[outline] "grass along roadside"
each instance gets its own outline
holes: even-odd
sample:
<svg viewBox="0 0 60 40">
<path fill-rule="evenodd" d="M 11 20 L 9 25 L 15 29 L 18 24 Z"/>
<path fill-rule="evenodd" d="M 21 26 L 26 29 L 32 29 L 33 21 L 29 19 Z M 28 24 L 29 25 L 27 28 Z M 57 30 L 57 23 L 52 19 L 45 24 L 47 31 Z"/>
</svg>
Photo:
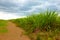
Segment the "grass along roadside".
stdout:
<svg viewBox="0 0 60 40">
<path fill-rule="evenodd" d="M 0 33 L 4 33 L 8 31 L 6 27 L 7 27 L 7 21 L 5 20 L 0 20 Z"/>
<path fill-rule="evenodd" d="M 60 26 L 60 16 L 58 16 L 58 13 L 54 11 L 45 11 L 47 12 L 42 12 L 42 13 L 35 15 L 27 16 L 27 18 L 23 18 L 12 20 L 11 21 L 15 23 L 16 23 L 17 26 L 22 28 L 26 31 L 26 35 L 27 33 L 31 38 L 33 35 L 31 34 L 35 33 L 36 37 L 38 33 L 42 34 L 40 35 L 41 39 L 42 40 L 53 40 L 56 35 L 60 32 L 60 28 L 59 30 Z M 38 39 L 39 37 L 40 36 L 37 37 Z M 36 33 L 37 33 L 37 34 L 36 35 Z M 30 35 L 31 35 L 32 36 L 30 36 Z M 35 37 L 33 37 L 33 38 L 34 38 Z"/>
<path fill-rule="evenodd" d="M 21 27 L 25 30 L 27 31 L 27 29 L 29 33 L 29 31 L 32 32 L 36 29 L 37 30 L 38 29 L 42 31 L 45 31 L 43 30 L 47 31 L 54 30 L 59 27 L 60 27 L 60 17 L 58 17 L 58 13 L 54 11 L 52 12 L 47 12 L 49 11 L 35 15 L 28 16 L 27 18 L 22 18 L 14 20 L 11 20 L 17 24 L 17 26 Z"/>
</svg>

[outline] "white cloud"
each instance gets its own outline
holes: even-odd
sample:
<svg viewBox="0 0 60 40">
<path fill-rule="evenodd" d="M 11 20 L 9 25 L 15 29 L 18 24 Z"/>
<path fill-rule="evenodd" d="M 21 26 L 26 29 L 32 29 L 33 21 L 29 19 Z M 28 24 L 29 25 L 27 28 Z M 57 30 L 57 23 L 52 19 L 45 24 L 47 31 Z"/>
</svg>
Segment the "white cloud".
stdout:
<svg viewBox="0 0 60 40">
<path fill-rule="evenodd" d="M 51 3 L 46 1 L 47 2 L 45 2 L 41 4 L 36 6 L 32 6 L 30 10 L 24 12 L 32 12 L 36 10 L 37 9 L 44 9 L 49 6 L 54 4 Z"/>
<path fill-rule="evenodd" d="M 22 18 L 27 17 L 25 16 L 18 16 L 14 14 L 5 12 L 0 12 L 0 19 L 2 19 L 6 20 L 11 19 Z"/>
<path fill-rule="evenodd" d="M 6 14 L 6 15 L 14 15 L 14 16 L 20 15 L 21 16 L 21 15 L 24 15 L 26 13 L 30 14 L 31 12 L 37 12 L 42 10 L 46 10 L 48 8 L 48 9 L 51 8 L 51 9 L 56 9 L 60 11 L 60 0 L 0 0 L 0 9 L 1 11 L 5 11 L 5 12 L 3 12 L 4 13 L 4 16 Z M 16 13 L 17 15 L 14 14 L 12 14 L 12 12 Z M 9 13 L 6 13 L 6 12 L 9 12 Z M 0 12 L 1 13 L 1 12 Z M 10 13 L 11 12 L 11 13 Z M 21 14 L 20 14 L 21 13 Z M 2 15 L 2 14 L 1 15 Z M 13 16 L 12 16 L 13 17 Z"/>
<path fill-rule="evenodd" d="M 26 0 L 12 0 L 13 2 L 14 3 L 18 5 L 19 6 L 24 6 L 24 4 L 28 1 Z"/>
</svg>

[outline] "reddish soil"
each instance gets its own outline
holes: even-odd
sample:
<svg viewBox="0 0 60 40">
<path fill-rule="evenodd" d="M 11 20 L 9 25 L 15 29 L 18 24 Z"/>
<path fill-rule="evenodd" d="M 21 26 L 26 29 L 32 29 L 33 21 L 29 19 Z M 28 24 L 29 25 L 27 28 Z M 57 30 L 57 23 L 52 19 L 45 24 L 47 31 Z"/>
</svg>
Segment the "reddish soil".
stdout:
<svg viewBox="0 0 60 40">
<path fill-rule="evenodd" d="M 15 26 L 17 25 L 13 24 L 15 23 L 9 22 L 8 23 L 7 27 L 8 31 L 9 32 L 2 34 L 0 34 L 0 40 L 30 40 L 28 36 L 23 34 L 24 32 L 25 31 L 20 28 Z"/>
</svg>

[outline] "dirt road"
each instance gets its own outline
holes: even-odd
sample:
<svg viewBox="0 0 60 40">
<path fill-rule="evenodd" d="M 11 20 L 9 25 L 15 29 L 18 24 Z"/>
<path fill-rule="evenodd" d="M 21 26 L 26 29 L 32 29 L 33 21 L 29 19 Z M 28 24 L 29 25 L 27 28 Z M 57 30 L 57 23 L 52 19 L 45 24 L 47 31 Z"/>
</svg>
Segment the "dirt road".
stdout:
<svg viewBox="0 0 60 40">
<path fill-rule="evenodd" d="M 25 31 L 20 28 L 15 26 L 17 25 L 13 24 L 15 23 L 10 22 L 6 23 L 9 24 L 7 26 L 8 32 L 4 34 L 1 34 L 0 36 L 0 40 L 30 40 L 29 37 L 23 34 L 24 32 Z"/>
</svg>

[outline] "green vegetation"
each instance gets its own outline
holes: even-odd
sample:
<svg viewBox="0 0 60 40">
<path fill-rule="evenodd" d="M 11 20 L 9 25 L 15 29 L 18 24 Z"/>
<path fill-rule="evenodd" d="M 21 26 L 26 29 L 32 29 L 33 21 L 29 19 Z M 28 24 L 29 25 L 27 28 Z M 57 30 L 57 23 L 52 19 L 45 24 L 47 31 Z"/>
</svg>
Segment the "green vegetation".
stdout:
<svg viewBox="0 0 60 40">
<path fill-rule="evenodd" d="M 27 18 L 23 18 L 14 20 L 12 21 L 14 22 L 20 27 L 21 27 L 25 30 L 29 32 L 29 33 L 34 32 L 35 28 L 36 29 L 43 31 L 53 31 L 58 28 L 60 27 L 60 18 L 58 17 L 58 13 L 54 11 L 52 12 L 47 12 L 49 11 L 35 15 L 28 16 Z"/>
<path fill-rule="evenodd" d="M 20 19 L 15 19 L 15 20 L 12 20 L 12 22 L 16 23 L 18 27 L 20 27 L 23 28 L 26 31 L 26 33 L 32 36 L 32 33 L 40 33 L 41 35 L 40 35 L 42 39 L 41 40 L 47 40 L 48 39 L 48 40 L 55 40 L 52 38 L 55 37 L 57 33 L 58 34 L 60 32 L 60 29 L 59 29 L 60 28 L 60 16 L 58 16 L 58 13 L 54 11 L 46 11 L 46 12 L 42 12 L 42 13 L 36 15 L 34 14 L 35 15 L 27 16 L 27 18 L 20 18 Z M 39 38 L 39 36 L 37 37 L 37 40 L 40 40 Z M 46 32 L 46 35 L 45 32 Z M 41 35 L 43 35 L 41 36 Z M 41 33 L 42 33 L 42 34 Z M 43 36 L 43 37 L 42 37 Z"/>
<path fill-rule="evenodd" d="M 8 22 L 4 20 L 0 20 L 0 33 L 4 33 L 7 32 L 7 27 L 6 29 L 7 23 Z"/>
</svg>

